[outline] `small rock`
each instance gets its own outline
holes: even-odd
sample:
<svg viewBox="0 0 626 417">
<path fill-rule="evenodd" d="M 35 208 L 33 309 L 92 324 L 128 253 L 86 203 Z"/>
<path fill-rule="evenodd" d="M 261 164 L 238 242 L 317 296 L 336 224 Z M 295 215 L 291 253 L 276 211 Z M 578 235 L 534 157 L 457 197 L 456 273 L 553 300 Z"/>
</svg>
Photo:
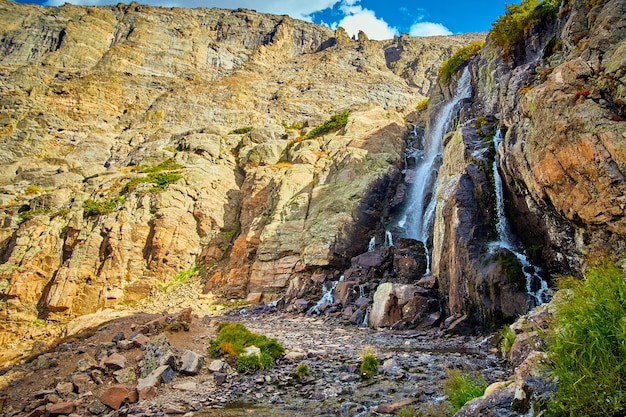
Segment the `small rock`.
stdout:
<svg viewBox="0 0 626 417">
<path fill-rule="evenodd" d="M 298 299 L 294 301 L 294 304 L 293 304 L 296 309 L 302 312 L 302 311 L 306 311 L 308 309 L 309 305 L 308 301 L 304 299 Z"/>
<path fill-rule="evenodd" d="M 117 344 L 118 348 L 122 350 L 129 350 L 135 347 L 135 345 L 133 341 L 129 340 L 121 340 L 117 342 Z"/>
<path fill-rule="evenodd" d="M 227 375 L 225 373 L 219 372 L 215 372 L 213 375 L 214 380 L 215 384 L 219 386 L 225 383 L 227 379 Z"/>
<path fill-rule="evenodd" d="M 187 381 L 189 382 L 185 382 L 178 384 L 174 385 L 173 388 L 178 390 L 185 391 L 196 391 L 197 389 L 197 383 L 192 381 Z"/>
<path fill-rule="evenodd" d="M 190 324 L 192 323 L 192 310 L 190 307 L 184 309 L 178 314 L 177 319 L 178 321 Z"/>
<path fill-rule="evenodd" d="M 225 364 L 222 360 L 216 359 L 211 362 L 208 367 L 209 371 L 214 372 L 220 372 L 224 369 L 225 365 Z"/>
<path fill-rule="evenodd" d="M 124 368 L 126 363 L 126 358 L 122 355 L 117 353 L 113 353 L 105 359 L 103 363 L 106 368 L 114 370 L 118 370 Z"/>
<path fill-rule="evenodd" d="M 391 414 L 398 410 L 411 404 L 415 401 L 414 397 L 402 400 L 391 403 L 387 403 L 379 404 L 376 410 L 378 413 L 385 414 Z"/>
<path fill-rule="evenodd" d="M 261 302 L 263 298 L 263 293 L 249 293 L 246 299 L 246 302 L 250 304 L 257 304 Z"/>
<path fill-rule="evenodd" d="M 114 385 L 105 390 L 100 396 L 99 399 L 102 403 L 111 408 L 115 410 L 118 410 L 124 402 L 132 403 L 137 400 L 137 393 L 134 387 L 129 385 L 121 384 L 117 384 L 119 385 Z"/>
<path fill-rule="evenodd" d="M 145 346 L 146 345 L 150 342 L 150 338 L 145 335 L 141 333 L 139 333 L 131 339 L 135 346 L 140 347 L 140 348 Z"/>
<path fill-rule="evenodd" d="M 72 392 L 73 392 L 74 388 L 74 386 L 72 382 L 61 382 L 56 385 L 55 389 L 58 394 L 62 396 L 66 396 Z"/>
<path fill-rule="evenodd" d="M 125 335 L 123 331 L 121 331 L 114 336 L 112 340 L 113 343 L 117 343 L 122 340 L 125 339 Z"/>
<path fill-rule="evenodd" d="M 291 361 L 292 362 L 298 362 L 303 359 L 307 356 L 305 352 L 299 351 L 290 351 L 286 353 L 285 358 Z"/>
<path fill-rule="evenodd" d="M 113 373 L 115 380 L 120 384 L 124 384 L 131 383 L 137 380 L 137 376 L 133 368 L 126 367 L 118 370 Z"/>
<path fill-rule="evenodd" d="M 91 388 L 94 384 L 93 380 L 88 374 L 84 373 L 78 373 L 71 376 L 71 381 L 73 385 L 75 390 L 80 394 L 86 393 L 91 390 Z"/>
<path fill-rule="evenodd" d="M 46 416 L 53 416 L 66 415 L 70 414 L 74 411 L 75 407 L 74 402 L 61 402 L 53 404 L 51 403 L 46 405 Z"/>
<path fill-rule="evenodd" d="M 242 353 L 243 356 L 252 356 L 254 355 L 260 357 L 261 353 L 261 349 L 253 345 L 251 346 L 246 347 Z"/>
<path fill-rule="evenodd" d="M 98 400 L 95 400 L 89 404 L 88 409 L 89 412 L 94 415 L 103 415 L 107 410 L 107 406 L 102 403 L 102 402 Z"/>
<path fill-rule="evenodd" d="M 203 363 L 204 357 L 190 350 L 186 350 L 183 354 L 181 358 L 181 364 L 179 372 L 186 375 L 197 375 Z"/>
<path fill-rule="evenodd" d="M 186 410 L 175 405 L 170 403 L 163 405 L 163 412 L 167 414 L 185 414 Z"/>
<path fill-rule="evenodd" d="M 92 356 L 88 354 L 84 354 L 84 356 L 77 362 L 77 366 L 76 370 L 79 372 L 85 372 L 89 370 L 95 369 L 99 366 L 97 362 Z"/>
</svg>

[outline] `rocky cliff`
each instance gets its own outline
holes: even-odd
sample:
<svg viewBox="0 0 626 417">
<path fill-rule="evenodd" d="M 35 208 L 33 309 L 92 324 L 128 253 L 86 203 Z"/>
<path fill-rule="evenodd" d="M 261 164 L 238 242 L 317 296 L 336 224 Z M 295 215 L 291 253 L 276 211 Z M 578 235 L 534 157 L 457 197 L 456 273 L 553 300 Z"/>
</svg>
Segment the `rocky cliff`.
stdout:
<svg viewBox="0 0 626 417">
<path fill-rule="evenodd" d="M 40 7 L 1 0 L 0 69 L 0 207 L 0 258 L 1 322 L 0 345 L 19 350 L 27 338 L 54 333 L 45 323 L 60 323 L 102 308 L 133 304 L 198 271 L 204 274 L 205 290 L 233 297 L 243 297 L 250 293 L 281 294 L 293 280 L 307 279 L 318 271 L 348 266 L 351 257 L 366 250 L 372 227 L 376 228 L 388 212 L 389 201 L 400 178 L 407 115 L 430 90 L 439 64 L 456 49 L 482 34 L 420 39 L 404 36 L 383 42 L 368 40 L 364 34 L 351 40 L 344 31 L 247 10 L 156 8 L 134 4 L 109 7 Z M 346 110 L 350 113 L 345 125 L 320 135 L 306 135 L 313 128 Z"/>
<path fill-rule="evenodd" d="M 606 257 L 622 263 L 626 241 L 625 217 L 626 199 L 626 123 L 625 118 L 626 52 L 626 4 L 622 1 L 595 1 L 570 0 L 562 3 L 546 1 L 535 9 L 513 8 L 495 23 L 481 52 L 466 62 L 473 76 L 474 97 L 465 104 L 459 128 L 447 138 L 438 191 L 438 215 L 435 227 L 433 254 L 433 274 L 438 277 L 447 315 L 467 318 L 473 324 L 497 324 L 515 317 L 533 300 L 526 292 L 522 266 L 508 249 L 492 250 L 497 241 L 494 178 L 490 171 L 495 158 L 503 180 L 507 216 L 520 246 L 535 265 L 543 269 L 543 277 L 565 273 L 580 275 L 589 260 Z M 492 138 L 498 128 L 504 133 L 504 140 L 495 155 Z M 436 89 L 435 101 L 449 96 L 450 84 Z"/>
</svg>

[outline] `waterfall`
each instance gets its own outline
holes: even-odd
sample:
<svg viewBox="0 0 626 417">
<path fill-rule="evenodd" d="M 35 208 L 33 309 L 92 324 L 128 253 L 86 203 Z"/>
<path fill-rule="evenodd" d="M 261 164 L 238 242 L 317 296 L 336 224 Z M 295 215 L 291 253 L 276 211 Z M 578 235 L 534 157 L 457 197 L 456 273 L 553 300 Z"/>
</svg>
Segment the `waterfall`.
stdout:
<svg viewBox="0 0 626 417">
<path fill-rule="evenodd" d="M 370 252 L 374 251 L 376 243 L 376 239 L 374 235 L 370 240 L 368 244 L 368 252 Z"/>
<path fill-rule="evenodd" d="M 384 245 L 387 247 L 395 246 L 394 245 L 393 237 L 391 232 L 387 230 L 385 233 L 385 241 Z"/>
<path fill-rule="evenodd" d="M 333 304 L 334 300 L 333 292 L 337 285 L 339 281 L 332 281 L 334 282 L 324 283 L 323 286 L 323 292 L 322 296 L 318 302 L 312 307 L 308 310 L 307 314 L 317 313 L 315 314 L 320 314 L 319 308 L 323 303 L 329 304 Z"/>
<path fill-rule="evenodd" d="M 495 243 L 495 247 L 506 249 L 516 256 L 522 266 L 522 270 L 525 276 L 527 293 L 531 296 L 535 306 L 540 305 L 548 299 L 548 286 L 546 281 L 542 279 L 540 275 L 540 269 L 532 264 L 528 259 L 515 235 L 512 232 L 505 210 L 502 178 L 498 169 L 497 159 L 499 146 L 503 138 L 499 128 L 493 138 L 496 155 L 492 167 L 494 180 L 496 199 L 496 211 L 497 219 L 496 228 L 498 235 L 498 242 Z"/>
<path fill-rule="evenodd" d="M 408 194 L 409 198 L 407 206 L 403 215 L 397 225 L 404 229 L 406 236 L 427 243 L 434 218 L 436 201 L 435 196 L 438 169 L 441 163 L 443 148 L 442 139 L 448 128 L 457 104 L 462 100 L 471 96 L 471 75 L 466 66 L 459 80 L 454 96 L 448 101 L 443 102 L 435 111 L 424 139 L 424 149 L 417 161 L 415 169 L 415 178 L 410 187 Z"/>
</svg>

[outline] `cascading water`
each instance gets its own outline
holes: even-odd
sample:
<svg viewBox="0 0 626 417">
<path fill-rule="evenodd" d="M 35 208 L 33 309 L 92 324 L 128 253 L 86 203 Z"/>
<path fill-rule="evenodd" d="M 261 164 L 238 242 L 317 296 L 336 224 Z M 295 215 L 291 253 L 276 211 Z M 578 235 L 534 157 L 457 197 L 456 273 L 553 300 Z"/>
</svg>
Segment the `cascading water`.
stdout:
<svg viewBox="0 0 626 417">
<path fill-rule="evenodd" d="M 448 128 L 457 104 L 462 100 L 471 96 L 471 77 L 468 69 L 466 66 L 459 80 L 455 94 L 450 100 L 443 103 L 435 111 L 434 116 L 425 136 L 423 151 L 415 150 L 416 161 L 414 182 L 410 185 L 409 194 L 409 202 L 398 224 L 400 228 L 404 229 L 406 237 L 412 238 L 421 241 L 426 245 L 432 228 L 434 217 L 436 202 L 434 197 L 436 188 L 438 169 L 441 163 L 443 148 L 442 139 Z"/>
<path fill-rule="evenodd" d="M 494 243 L 495 248 L 502 248 L 506 249 L 516 256 L 522 266 L 522 270 L 525 276 L 527 293 L 531 296 L 534 306 L 539 305 L 548 300 L 548 286 L 546 281 L 541 278 L 539 268 L 531 264 L 516 237 L 512 232 L 505 211 L 502 178 L 499 171 L 496 157 L 493 163 L 493 171 L 496 199 L 496 211 L 497 219 L 496 228 L 498 235 L 498 242 Z M 499 146 L 502 141 L 502 132 L 498 129 L 493 140 L 497 157 Z"/>
</svg>

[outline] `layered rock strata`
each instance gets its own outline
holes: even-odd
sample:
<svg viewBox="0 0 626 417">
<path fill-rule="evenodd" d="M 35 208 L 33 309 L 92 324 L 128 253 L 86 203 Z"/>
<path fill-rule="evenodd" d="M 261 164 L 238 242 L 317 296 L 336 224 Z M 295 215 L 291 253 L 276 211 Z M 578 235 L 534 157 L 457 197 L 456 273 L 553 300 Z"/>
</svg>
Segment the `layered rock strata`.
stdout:
<svg viewBox="0 0 626 417">
<path fill-rule="evenodd" d="M 17 349 L 27 323 L 42 319 L 59 322 L 103 308 L 134 303 L 200 270 L 206 270 L 207 290 L 241 298 L 249 292 L 280 293 L 292 281 L 326 267 L 347 266 L 351 257 L 365 250 L 371 227 L 376 227 L 387 210 L 389 195 L 399 177 L 405 125 L 404 118 L 430 90 L 432 75 L 452 50 L 482 35 L 421 39 L 404 36 L 383 42 L 349 38 L 344 31 L 247 10 L 157 8 L 134 4 L 109 7 L 41 7 L 1 1 L 0 72 L 1 82 L 0 151 L 0 288 L 2 292 L 0 343 Z M 341 130 L 313 138 L 304 137 L 309 130 L 342 111 L 350 111 L 348 123 Z M 53 330 L 44 327 L 39 337 Z"/>
</svg>

